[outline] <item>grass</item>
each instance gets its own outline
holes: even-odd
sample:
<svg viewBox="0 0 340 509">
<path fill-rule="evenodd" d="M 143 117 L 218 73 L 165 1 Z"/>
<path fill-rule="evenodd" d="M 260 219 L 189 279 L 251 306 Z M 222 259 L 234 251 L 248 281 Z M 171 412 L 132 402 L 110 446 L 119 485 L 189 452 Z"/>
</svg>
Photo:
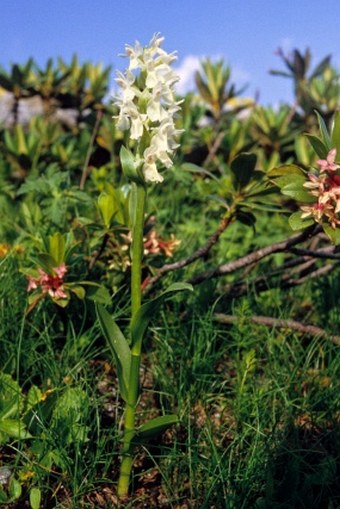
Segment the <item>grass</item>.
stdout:
<svg viewBox="0 0 340 509">
<path fill-rule="evenodd" d="M 318 318 L 320 325 L 337 323 L 338 315 L 335 298 L 338 280 L 330 275 L 320 286 L 313 283 L 303 289 L 286 292 L 285 302 L 276 290 L 259 295 L 250 294 L 236 302 L 217 301 L 213 307 L 204 305 L 204 288 L 184 304 L 180 300 L 167 304 L 161 316 L 155 319 L 145 344 L 143 360 L 143 392 L 139 407 L 140 421 L 163 412 L 176 410 L 182 423 L 165 433 L 161 438 L 140 449 L 135 462 L 134 494 L 124 507 L 259 509 L 319 508 L 334 509 L 339 506 L 339 363 L 337 348 L 328 340 L 303 336 L 291 332 L 250 325 L 243 317 L 260 312 L 280 316 L 296 316 L 301 311 L 299 302 L 308 301 L 310 315 Z M 9 467 L 22 487 L 22 495 L 6 507 L 13 509 L 28 507 L 27 502 L 31 488 L 38 485 L 43 494 L 41 508 L 72 508 L 117 507 L 115 487 L 118 471 L 118 444 L 122 413 L 114 369 L 98 329 L 79 320 L 70 321 L 66 331 L 58 315 L 45 305 L 24 319 L 25 282 L 17 271 L 16 263 L 9 257 L 1 266 L 1 369 L 19 382 L 20 404 L 12 418 L 22 418 L 35 438 L 21 440 L 6 438 L 0 450 L 1 465 Z M 227 306 L 240 316 L 239 324 L 225 328 L 214 321 L 214 309 L 225 310 Z M 30 406 L 36 391 L 36 405 Z"/>
</svg>

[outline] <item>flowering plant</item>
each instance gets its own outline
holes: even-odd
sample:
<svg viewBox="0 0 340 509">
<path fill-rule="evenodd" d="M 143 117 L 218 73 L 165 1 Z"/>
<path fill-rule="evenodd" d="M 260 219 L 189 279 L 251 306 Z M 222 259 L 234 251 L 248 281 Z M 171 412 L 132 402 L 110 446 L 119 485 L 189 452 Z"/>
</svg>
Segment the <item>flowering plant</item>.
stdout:
<svg viewBox="0 0 340 509">
<path fill-rule="evenodd" d="M 340 109 L 335 114 L 331 132 L 329 132 L 321 116 L 317 113 L 321 136 L 306 134 L 314 150 L 319 158 L 316 162 L 317 168 L 313 167 L 307 172 L 303 169 L 295 165 L 285 165 L 272 169 L 269 175 L 274 178 L 275 184 L 279 186 L 283 194 L 295 199 L 299 202 L 299 210 L 290 216 L 289 221 L 293 230 L 299 230 L 310 226 L 316 222 L 320 224 L 328 236 L 334 244 L 340 244 L 340 126 Z"/>
<path fill-rule="evenodd" d="M 126 55 L 130 60 L 128 68 L 124 73 L 119 72 L 116 80 L 121 89 L 121 93 L 114 101 L 120 112 L 115 118 L 119 129 L 129 131 L 130 145 L 134 144 L 132 153 L 130 147 L 121 146 L 120 157 L 123 171 L 131 182 L 130 205 L 131 239 L 131 314 L 129 336 L 127 340 L 104 306 L 97 306 L 98 319 L 103 333 L 112 352 L 116 365 L 121 397 L 125 400 L 124 431 L 122 442 L 122 459 L 118 485 L 118 495 L 123 499 L 128 493 L 135 447 L 178 421 L 177 415 L 171 414 L 163 415 L 152 419 L 137 429 L 135 425 L 136 411 L 139 395 L 139 375 L 143 338 L 150 320 L 165 299 L 173 292 L 191 289 L 191 285 L 182 283 L 173 284 L 164 293 L 142 305 L 142 257 L 145 250 L 155 253 L 167 247 L 168 254 L 172 253 L 169 245 L 161 247 L 159 239 L 154 236 L 144 241 L 144 227 L 147 192 L 147 184 L 163 182 L 163 177 L 159 172 L 161 167 L 170 168 L 173 163 L 171 158 L 177 145 L 175 137 L 181 131 L 175 128 L 175 115 L 179 108 L 180 102 L 175 100 L 173 87 L 179 78 L 169 65 L 177 58 L 174 53 L 167 54 L 160 46 L 164 39 L 157 34 L 151 40 L 148 46 L 142 47 L 138 41 L 134 47 L 126 45 Z"/>
<path fill-rule="evenodd" d="M 314 217 L 315 221 L 321 223 L 324 218 L 335 230 L 340 224 L 340 172 L 336 171 L 340 169 L 340 165 L 335 163 L 337 151 L 335 147 L 328 152 L 326 159 L 321 159 L 317 161 L 319 168 L 319 172 L 311 172 L 308 174 L 309 180 L 302 185 L 308 189 L 311 195 L 318 199 L 310 205 L 301 206 L 302 213 L 301 220 L 310 216 Z"/>
<path fill-rule="evenodd" d="M 72 235 L 64 236 L 59 233 L 55 233 L 47 238 L 43 238 L 37 251 L 30 257 L 35 266 L 22 269 L 27 278 L 27 290 L 30 294 L 28 300 L 28 312 L 32 311 L 38 303 L 40 301 L 45 298 L 49 298 L 57 305 L 62 308 L 67 307 L 70 302 L 72 294 L 82 300 L 86 298 L 96 302 L 106 303 L 110 301 L 110 297 L 106 289 L 100 284 L 90 281 L 77 280 L 67 281 L 66 273 L 70 272 L 71 256 L 75 246 Z"/>
</svg>

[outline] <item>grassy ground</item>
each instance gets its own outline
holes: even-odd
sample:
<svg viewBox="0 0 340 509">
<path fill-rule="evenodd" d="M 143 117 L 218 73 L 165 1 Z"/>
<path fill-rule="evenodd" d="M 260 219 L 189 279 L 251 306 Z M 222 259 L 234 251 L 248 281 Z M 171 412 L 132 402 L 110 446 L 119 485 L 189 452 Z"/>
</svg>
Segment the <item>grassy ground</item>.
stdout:
<svg viewBox="0 0 340 509">
<path fill-rule="evenodd" d="M 233 302 L 221 299 L 212 304 L 204 299 L 205 291 L 202 287 L 185 304 L 180 300 L 170 303 L 154 322 L 145 344 L 141 377 L 143 388 L 139 409 L 139 422 L 166 411 L 177 411 L 182 423 L 169 430 L 158 440 L 139 450 L 136 460 L 132 496 L 121 507 L 263 509 L 303 508 L 334 509 L 340 505 L 339 482 L 339 359 L 336 346 L 327 338 L 308 337 L 290 331 L 250 325 L 246 317 L 260 313 L 280 317 L 312 317 L 316 325 L 339 324 L 336 294 L 339 280 L 334 276 L 282 295 L 276 290 L 259 295 L 252 294 Z M 42 494 L 41 508 L 116 508 L 115 485 L 118 472 L 119 437 L 122 413 L 114 368 L 98 329 L 90 326 L 92 309 L 88 309 L 86 321 L 69 317 L 68 324 L 46 303 L 25 318 L 24 313 L 25 281 L 18 272 L 14 261 L 7 257 L 1 268 L 0 313 L 2 377 L 0 427 L 6 406 L 11 399 L 17 398 L 18 404 L 10 416 L 28 426 L 33 437 L 19 440 L 1 433 L 0 468 L 7 467 L 23 489 L 18 500 L 2 505 L 12 509 L 28 507 L 28 497 L 34 487 L 40 487 Z M 240 317 L 237 325 L 225 327 L 215 321 L 214 311 L 227 312 L 231 309 Z M 14 487 L 3 483 L 3 492 L 7 494 Z"/>
</svg>

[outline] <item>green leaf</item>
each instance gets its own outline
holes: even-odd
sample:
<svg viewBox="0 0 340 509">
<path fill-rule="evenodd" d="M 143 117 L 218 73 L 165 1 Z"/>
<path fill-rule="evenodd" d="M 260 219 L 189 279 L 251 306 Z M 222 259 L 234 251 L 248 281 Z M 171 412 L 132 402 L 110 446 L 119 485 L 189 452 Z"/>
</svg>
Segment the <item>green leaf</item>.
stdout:
<svg viewBox="0 0 340 509">
<path fill-rule="evenodd" d="M 295 231 L 305 229 L 305 228 L 314 224 L 314 219 L 312 218 L 301 219 L 301 217 L 302 211 L 297 211 L 290 216 L 288 220 L 291 228 Z"/>
<path fill-rule="evenodd" d="M 333 244 L 338 245 L 340 245 L 340 228 L 334 229 L 328 224 L 324 224 L 322 225 L 325 232 Z"/>
<path fill-rule="evenodd" d="M 329 151 L 321 139 L 315 136 L 310 134 L 306 134 L 305 136 L 307 137 L 317 155 L 322 159 L 326 159 L 327 155 Z"/>
<path fill-rule="evenodd" d="M 305 179 L 303 178 L 297 178 L 297 175 L 292 182 L 281 189 L 282 193 L 296 200 L 301 201 L 306 203 L 310 203 L 315 202 L 315 197 L 310 194 L 303 186 Z"/>
<path fill-rule="evenodd" d="M 282 189 L 286 186 L 292 183 L 292 175 L 288 174 L 287 175 L 275 178 L 275 185 Z"/>
<path fill-rule="evenodd" d="M 337 152 L 337 160 L 339 160 L 340 158 L 340 110 L 337 110 L 335 113 L 333 125 L 331 138 L 331 142 L 332 148 L 336 148 Z"/>
<path fill-rule="evenodd" d="M 29 498 L 31 509 L 38 509 L 40 508 L 41 498 L 41 491 L 39 488 L 35 487 L 33 487 L 30 491 Z"/>
<path fill-rule="evenodd" d="M 131 352 L 128 344 L 122 332 L 111 316 L 102 305 L 96 305 L 96 311 L 100 326 L 115 360 L 120 390 L 122 398 L 127 402 L 131 360 Z"/>
<path fill-rule="evenodd" d="M 278 187 L 282 190 L 284 188 L 289 185 L 293 183 L 299 184 L 299 183 L 303 184 L 306 180 L 306 176 L 300 168 L 294 165 L 285 165 L 272 169 L 268 174 L 269 177 L 272 177 L 272 182 Z"/>
<path fill-rule="evenodd" d="M 29 409 L 41 402 L 42 394 L 42 393 L 41 389 L 37 386 L 36 385 L 32 385 L 29 390 L 26 399 L 27 409 Z"/>
<path fill-rule="evenodd" d="M 56 262 L 58 267 L 64 260 L 65 254 L 65 239 L 64 237 L 61 233 L 57 232 L 52 235 L 49 236 L 49 252 L 52 257 Z"/>
<path fill-rule="evenodd" d="M 26 428 L 25 424 L 18 420 L 10 419 L 4 419 L 0 421 L 0 432 L 4 433 L 13 438 L 22 439 L 32 438 L 31 434 L 26 430 Z"/>
<path fill-rule="evenodd" d="M 13 399 L 4 404 L 2 403 L 1 405 L 0 420 L 6 419 L 18 413 L 19 407 L 19 402 L 18 397 L 17 395 L 13 397 Z"/>
<path fill-rule="evenodd" d="M 232 161 L 230 166 L 232 171 L 235 188 L 244 188 L 250 181 L 253 175 L 255 169 L 257 158 L 255 154 L 245 153 L 241 153 Z"/>
<path fill-rule="evenodd" d="M 132 348 L 135 344 L 139 344 L 142 342 L 145 332 L 150 321 L 158 310 L 164 300 L 169 297 L 171 293 L 187 290 L 193 291 L 192 285 L 185 283 L 173 283 L 170 287 L 157 297 L 142 305 L 138 311 L 135 315 L 132 320 L 131 326 Z"/>
<path fill-rule="evenodd" d="M 72 284 L 68 285 L 68 287 L 72 293 L 73 292 L 80 300 L 83 300 L 85 298 L 85 294 L 86 294 L 85 290 L 82 286 L 78 285 L 71 285 Z"/>
<path fill-rule="evenodd" d="M 58 305 L 58 306 L 62 308 L 66 308 L 70 301 L 70 299 L 68 298 L 63 298 L 53 297 L 52 299 L 54 303 Z"/>
<path fill-rule="evenodd" d="M 247 208 L 247 209 L 264 211 L 269 212 L 278 213 L 284 211 L 282 207 L 282 205 L 278 205 L 267 203 L 260 201 L 254 202 L 250 201 L 248 202 L 241 202 L 241 205 Z"/>
<path fill-rule="evenodd" d="M 129 198 L 128 207 L 129 226 L 132 230 L 133 228 L 135 223 L 137 206 L 137 187 L 136 185 L 132 185 L 132 186 Z"/>
<path fill-rule="evenodd" d="M 37 261 L 37 265 L 38 265 L 43 269 L 48 272 L 49 272 L 58 265 L 56 259 L 49 254 L 47 253 L 38 253 L 31 257 L 35 261 Z"/>
<path fill-rule="evenodd" d="M 111 297 L 109 292 L 105 286 L 90 282 L 85 282 L 81 283 L 84 284 L 88 286 L 86 290 L 86 298 L 98 304 L 106 305 L 110 305 L 111 303 Z"/>
<path fill-rule="evenodd" d="M 7 149 L 14 154 L 18 153 L 17 152 L 17 148 L 14 137 L 12 137 L 8 129 L 5 129 L 4 132 L 4 139 L 6 147 L 6 149 Z M 0 81 L 0 85 L 1 87 L 1 83 Z"/>
<path fill-rule="evenodd" d="M 12 477 L 10 480 L 9 485 L 9 489 L 8 487 L 9 494 L 13 501 L 19 499 L 22 493 L 22 489 L 21 485 L 19 481 Z"/>
<path fill-rule="evenodd" d="M 284 164 L 286 165 L 281 165 L 273 168 L 266 174 L 270 177 L 274 177 L 287 176 L 295 175 L 304 176 L 304 172 L 303 171 L 299 166 L 292 164 Z"/>
<path fill-rule="evenodd" d="M 28 153 L 28 149 L 25 137 L 25 134 L 22 126 L 20 124 L 15 126 L 15 136 L 19 154 L 23 154 L 27 155 Z"/>
<path fill-rule="evenodd" d="M 254 227 L 254 226 L 256 222 L 256 218 L 253 213 L 249 211 L 238 209 L 236 212 L 236 219 L 246 226 Z"/>
<path fill-rule="evenodd" d="M 331 139 L 326 125 L 322 117 L 319 113 L 319 112 L 315 110 L 318 119 L 321 135 L 322 141 L 326 148 L 327 150 L 327 154 L 331 149 Z"/>
<path fill-rule="evenodd" d="M 120 150 L 120 159 L 124 175 L 130 180 L 143 185 L 146 184 L 144 180 L 137 170 L 136 162 L 134 157 L 130 150 L 129 150 L 123 145 Z"/>
<path fill-rule="evenodd" d="M 2 486 L 0 483 L 0 504 L 4 504 L 10 502 L 10 500 L 9 500 L 7 495 L 4 491 Z"/>
<path fill-rule="evenodd" d="M 170 415 L 165 415 L 152 419 L 142 426 L 137 430 L 136 435 L 133 440 L 134 443 L 142 443 L 151 439 L 167 430 L 171 426 L 179 422 L 178 416 L 174 414 L 168 414 Z"/>
<path fill-rule="evenodd" d="M 184 163 L 181 165 L 181 169 L 188 172 L 196 174 L 200 174 L 204 176 L 207 176 L 216 181 L 219 182 L 219 180 L 214 174 L 203 168 L 195 164 L 191 163 Z"/>
<path fill-rule="evenodd" d="M 108 228 L 110 227 L 110 223 L 115 211 L 115 209 L 113 199 L 108 193 L 104 192 L 102 192 L 98 198 L 98 205 L 105 227 Z"/>
<path fill-rule="evenodd" d="M 58 394 L 49 425 L 53 432 L 58 438 L 56 439 L 62 449 L 63 445 L 79 442 L 78 443 L 87 441 L 88 428 L 85 424 L 85 420 L 88 416 L 88 409 L 90 405 L 90 402 L 88 394 L 78 386 L 74 387 L 68 386 L 61 395 Z"/>
</svg>

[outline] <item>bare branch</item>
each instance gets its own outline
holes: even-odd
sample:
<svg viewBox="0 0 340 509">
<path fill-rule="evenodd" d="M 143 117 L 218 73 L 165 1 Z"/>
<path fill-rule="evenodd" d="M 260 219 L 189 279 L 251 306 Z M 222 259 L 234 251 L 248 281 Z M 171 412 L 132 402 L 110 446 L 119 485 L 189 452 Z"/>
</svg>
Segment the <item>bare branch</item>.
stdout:
<svg viewBox="0 0 340 509">
<path fill-rule="evenodd" d="M 225 285 L 221 290 L 230 297 L 239 297 L 245 294 L 249 291 L 249 288 L 253 288 L 257 292 L 267 291 L 274 287 L 279 287 L 282 289 L 290 288 L 305 283 L 307 280 L 316 278 L 332 272 L 338 265 L 337 263 L 333 264 L 328 264 L 309 272 L 301 277 L 294 279 L 291 277 L 292 271 L 282 274 L 281 272 L 277 271 L 269 273 L 264 276 L 261 276 L 250 282 L 247 282 L 243 280 L 231 284 Z M 293 272 L 304 272 L 316 263 L 316 260 L 310 259 L 309 261 L 299 265 Z M 273 284 L 270 280 L 276 276 L 281 276 L 279 281 L 275 280 Z"/>
<path fill-rule="evenodd" d="M 241 317 L 232 315 L 228 315 L 217 313 L 214 316 L 217 322 L 224 324 L 235 324 L 243 320 L 249 321 L 249 322 L 270 327 L 274 327 L 294 330 L 301 333 L 324 338 L 329 338 L 335 345 L 340 345 L 340 336 L 332 335 L 326 331 L 316 326 L 303 324 L 297 321 L 288 319 L 286 320 L 263 316 Z"/>
<path fill-rule="evenodd" d="M 335 262 L 337 263 L 329 264 L 325 265 L 317 269 L 298 279 L 292 279 L 287 281 L 283 286 L 283 288 L 291 287 L 292 286 L 296 286 L 305 283 L 307 280 L 316 278 L 322 276 L 331 272 L 337 267 L 340 265 L 340 262 Z"/>
<path fill-rule="evenodd" d="M 212 146 L 209 151 L 209 152 L 202 166 L 204 167 L 208 165 L 214 158 L 222 142 L 225 135 L 225 133 L 224 132 L 220 132 L 216 138 Z"/>
<path fill-rule="evenodd" d="M 276 253 L 285 251 L 294 246 L 306 240 L 306 239 L 320 231 L 319 228 L 313 225 L 302 232 L 291 237 L 286 240 L 261 248 L 236 260 L 207 271 L 193 277 L 188 281 L 192 284 L 198 284 L 206 280 L 216 277 L 231 273 L 239 269 L 258 262 L 269 255 Z"/>
<path fill-rule="evenodd" d="M 335 252 L 335 246 L 328 246 L 317 250 L 307 249 L 294 248 L 294 247 L 289 249 L 289 252 L 299 255 L 311 257 L 315 258 L 330 259 L 340 260 L 340 254 L 339 252 Z"/>
</svg>

